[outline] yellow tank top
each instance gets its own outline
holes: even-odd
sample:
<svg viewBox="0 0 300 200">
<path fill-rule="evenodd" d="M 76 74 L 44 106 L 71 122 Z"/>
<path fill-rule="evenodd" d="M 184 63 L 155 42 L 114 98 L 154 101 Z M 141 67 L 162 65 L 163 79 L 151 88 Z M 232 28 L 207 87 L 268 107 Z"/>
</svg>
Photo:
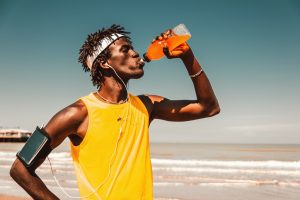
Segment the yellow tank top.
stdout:
<svg viewBox="0 0 300 200">
<path fill-rule="evenodd" d="M 137 97 L 130 94 L 128 102 L 119 105 L 105 103 L 97 99 L 95 95 L 92 93 L 89 95 L 81 98 L 87 108 L 89 120 L 87 132 L 81 144 L 77 146 L 71 145 L 71 152 L 75 168 L 76 176 L 81 198 L 83 199 L 112 200 L 153 200 L 153 188 L 152 169 L 150 157 L 149 137 L 148 133 L 149 121 L 149 115 L 142 101 Z"/>
</svg>

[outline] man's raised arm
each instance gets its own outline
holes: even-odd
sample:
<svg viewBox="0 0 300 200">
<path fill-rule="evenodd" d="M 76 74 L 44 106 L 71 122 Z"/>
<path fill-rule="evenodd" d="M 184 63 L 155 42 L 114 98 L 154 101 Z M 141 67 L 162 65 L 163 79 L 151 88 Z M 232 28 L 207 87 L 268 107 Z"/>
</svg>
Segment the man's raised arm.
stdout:
<svg viewBox="0 0 300 200">
<path fill-rule="evenodd" d="M 183 43 L 171 52 L 170 53 L 166 47 L 164 50 L 165 55 L 170 59 L 175 58 L 180 58 L 183 62 L 193 82 L 197 100 L 170 100 L 160 96 L 152 95 L 148 95 L 145 97 L 143 97 L 147 107 L 151 115 L 151 119 L 161 119 L 171 121 L 187 121 L 202 118 L 214 116 L 220 112 L 220 108 L 218 102 L 211 85 L 205 73 L 197 60 L 194 55 L 191 49 L 187 43 Z M 162 37 L 158 37 L 158 39 L 163 39 Z"/>
</svg>

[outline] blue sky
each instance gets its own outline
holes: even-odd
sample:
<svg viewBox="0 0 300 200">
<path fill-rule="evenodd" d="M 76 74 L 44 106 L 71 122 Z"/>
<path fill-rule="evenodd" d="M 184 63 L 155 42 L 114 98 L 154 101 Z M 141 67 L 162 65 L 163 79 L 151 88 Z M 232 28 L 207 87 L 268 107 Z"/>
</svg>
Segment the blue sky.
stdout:
<svg viewBox="0 0 300 200">
<path fill-rule="evenodd" d="M 88 34 L 103 27 L 107 27 L 114 23 L 123 25 L 130 32 L 135 49 L 143 54 L 153 37 L 163 31 L 180 23 L 184 23 L 189 29 L 192 35 L 189 43 L 208 76 L 219 100 L 222 111 L 217 117 L 189 122 L 180 123 L 157 121 L 150 126 L 151 142 L 193 142 L 218 143 L 300 143 L 299 107 L 300 103 L 300 1 L 285 0 L 235 1 L 176 1 L 108 1 L 6 1 L 0 0 L 0 93 L 1 97 L 0 112 L 0 127 L 18 127 L 34 131 L 35 126 L 44 124 L 59 110 L 94 90 L 88 73 L 84 73 L 77 60 L 79 49 Z M 171 99 L 194 99 L 195 95 L 192 83 L 182 63 L 178 60 L 163 59 L 148 64 L 145 68 L 145 74 L 142 79 L 130 81 L 130 91 L 135 94 L 149 93 L 161 95 Z"/>
</svg>

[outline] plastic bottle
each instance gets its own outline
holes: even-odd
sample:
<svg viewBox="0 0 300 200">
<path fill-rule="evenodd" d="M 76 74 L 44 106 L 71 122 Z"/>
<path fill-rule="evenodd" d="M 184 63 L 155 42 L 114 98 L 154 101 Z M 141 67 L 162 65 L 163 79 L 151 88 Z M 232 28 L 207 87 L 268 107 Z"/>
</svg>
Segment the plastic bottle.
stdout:
<svg viewBox="0 0 300 200">
<path fill-rule="evenodd" d="M 188 30 L 184 24 L 180 24 L 178 25 L 172 29 L 171 34 L 171 36 L 164 40 L 157 40 L 151 44 L 149 46 L 146 53 L 142 56 L 144 56 L 145 61 L 149 62 L 152 60 L 156 60 L 160 59 L 165 56 L 163 49 L 166 45 L 167 46 L 170 52 L 178 46 L 183 43 L 187 41 L 191 36 L 190 32 Z"/>
</svg>

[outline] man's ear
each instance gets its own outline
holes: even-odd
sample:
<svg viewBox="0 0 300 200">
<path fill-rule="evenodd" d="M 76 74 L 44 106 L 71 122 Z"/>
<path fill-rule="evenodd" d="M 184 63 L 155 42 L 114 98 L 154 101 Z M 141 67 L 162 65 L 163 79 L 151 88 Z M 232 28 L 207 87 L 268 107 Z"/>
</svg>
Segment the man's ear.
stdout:
<svg viewBox="0 0 300 200">
<path fill-rule="evenodd" d="M 109 67 L 107 61 L 105 62 L 99 62 L 100 66 L 104 69 L 108 69 Z"/>
</svg>

